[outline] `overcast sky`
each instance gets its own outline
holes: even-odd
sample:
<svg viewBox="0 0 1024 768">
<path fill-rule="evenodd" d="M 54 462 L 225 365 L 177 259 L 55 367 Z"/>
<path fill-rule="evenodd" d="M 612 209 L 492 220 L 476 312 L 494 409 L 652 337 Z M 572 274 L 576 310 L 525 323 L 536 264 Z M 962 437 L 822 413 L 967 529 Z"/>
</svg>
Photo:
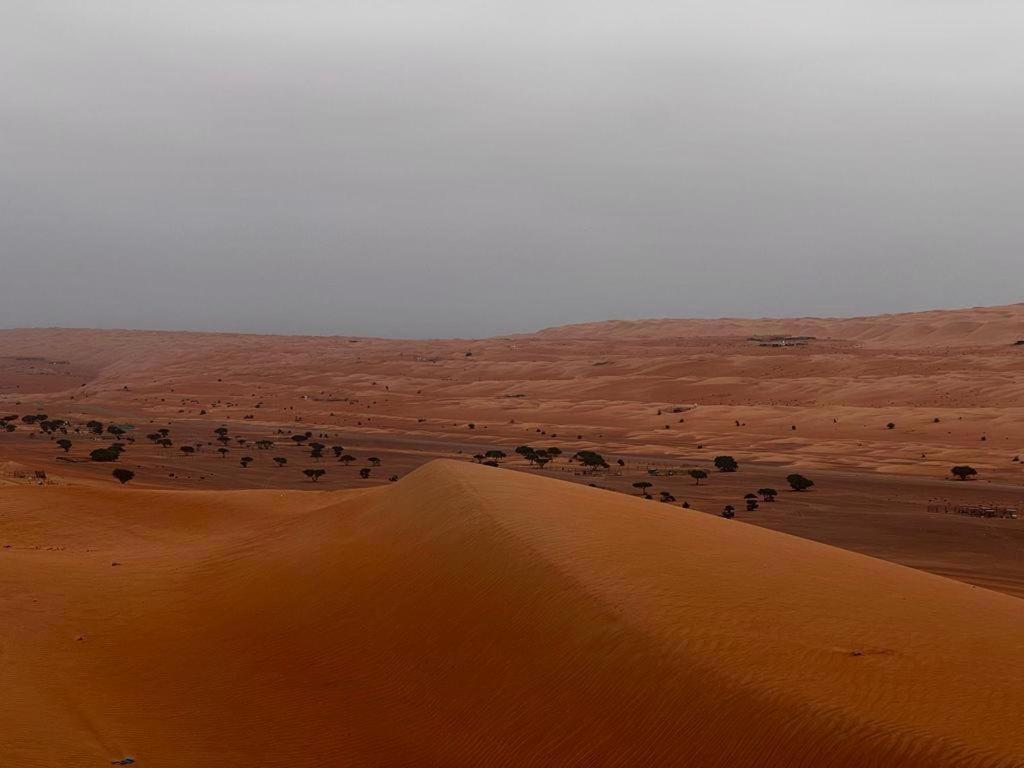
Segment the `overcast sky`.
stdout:
<svg viewBox="0 0 1024 768">
<path fill-rule="evenodd" d="M 668 0 L 205 0 L 0 0 L 0 326 L 58 325 L 421 336 L 481 336 L 612 317 L 848 315 L 1024 300 L 1024 5 L 980 0 Z"/>
</svg>

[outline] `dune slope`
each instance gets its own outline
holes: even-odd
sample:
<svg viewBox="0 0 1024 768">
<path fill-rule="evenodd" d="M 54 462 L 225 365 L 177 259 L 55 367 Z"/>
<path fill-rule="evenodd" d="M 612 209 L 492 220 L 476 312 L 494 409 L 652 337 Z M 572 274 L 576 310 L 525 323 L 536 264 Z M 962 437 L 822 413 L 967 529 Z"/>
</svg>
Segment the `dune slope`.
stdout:
<svg viewBox="0 0 1024 768">
<path fill-rule="evenodd" d="M 1024 601 L 783 534 L 577 485 L 453 461 L 435 461 L 389 487 L 339 492 L 200 492 L 18 487 L 0 491 L 0 588 L 0 766 L 102 765 L 131 755 L 139 766 L 640 766 L 1024 766 L 1024 734 L 1015 720 L 1024 705 Z"/>
</svg>

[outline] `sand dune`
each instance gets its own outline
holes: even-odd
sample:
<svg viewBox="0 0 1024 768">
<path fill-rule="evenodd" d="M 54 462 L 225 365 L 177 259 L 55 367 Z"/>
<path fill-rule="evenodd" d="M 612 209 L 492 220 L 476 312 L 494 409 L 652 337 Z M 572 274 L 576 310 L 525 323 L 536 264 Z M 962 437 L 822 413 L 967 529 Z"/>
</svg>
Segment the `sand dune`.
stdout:
<svg viewBox="0 0 1024 768">
<path fill-rule="evenodd" d="M 779 463 L 944 476 L 952 463 L 970 463 L 991 474 L 1019 477 L 1021 465 L 1010 460 L 1024 451 L 1023 369 L 1024 305 L 846 319 L 678 320 L 613 321 L 482 340 L 405 340 L 51 329 L 0 331 L 0 408 L 19 414 L 28 404 L 69 415 L 118 417 L 127 420 L 244 420 L 270 427 L 299 422 L 347 432 L 461 440 L 472 437 L 515 445 L 540 433 L 609 451 L 686 456 L 698 447 Z M 764 348 L 749 338 L 775 334 L 816 336 L 807 346 Z M 692 408 L 682 418 L 672 414 L 675 407 Z"/>
<path fill-rule="evenodd" d="M 109 465 L 88 460 L 91 451 L 113 440 L 84 430 L 87 419 L 123 424 L 134 438 L 122 463 L 136 473 L 134 485 L 180 489 L 299 488 L 308 485 L 309 451 L 290 444 L 289 434 L 310 431 L 327 445 L 342 445 L 358 459 L 349 468 L 330 460 L 323 483 L 334 489 L 384 483 L 435 457 L 455 457 L 527 444 L 559 447 L 566 453 L 544 471 L 585 482 L 567 458 L 580 449 L 600 450 L 617 468 L 598 482 L 629 493 L 654 465 L 676 473 L 674 479 L 662 474 L 655 489 L 714 512 L 763 486 L 785 489 L 788 472 L 805 473 L 816 481 L 815 493 L 798 495 L 743 516 L 753 522 L 1019 595 L 1024 594 L 1024 524 L 1019 520 L 980 520 L 930 512 L 960 505 L 1024 509 L 1024 344 L 1024 305 L 858 318 L 825 318 L 615 321 L 485 339 L 414 340 L 75 329 L 0 330 L 0 415 L 45 413 L 74 422 L 68 453 L 50 437 L 17 420 L 15 433 L 0 433 L 0 484 L 33 482 L 44 471 L 48 483 L 105 486 L 113 482 Z M 804 346 L 765 347 L 752 338 L 776 334 L 816 336 Z M 721 453 L 736 457 L 744 469 L 734 477 L 713 473 L 712 461 Z M 977 482 L 951 483 L 950 467 L 966 463 L 980 471 Z M 175 445 L 165 451 L 144 438 L 155 428 L 169 428 Z M 232 435 L 228 456 L 217 455 L 213 430 L 225 425 Z M 685 473 L 692 467 L 712 471 L 712 480 L 695 489 Z M 234 439 L 275 440 L 275 451 L 256 451 Z M 367 480 L 357 474 L 372 455 L 384 459 Z M 185 442 L 197 446 L 195 457 L 178 453 Z M 276 468 L 270 457 L 288 458 L 287 469 Z M 255 460 L 245 469 L 239 460 L 250 453 Z"/>
<path fill-rule="evenodd" d="M 200 492 L 58 487 L 4 489 L 0 503 L 0 652 L 0 764 L 23 767 L 104 765 L 128 755 L 149 766 L 638 766 L 1024 766 L 1024 734 L 1017 721 L 1024 702 L 1024 601 L 741 523 L 586 487 L 465 463 L 439 460 L 388 487 L 342 492 Z"/>
</svg>

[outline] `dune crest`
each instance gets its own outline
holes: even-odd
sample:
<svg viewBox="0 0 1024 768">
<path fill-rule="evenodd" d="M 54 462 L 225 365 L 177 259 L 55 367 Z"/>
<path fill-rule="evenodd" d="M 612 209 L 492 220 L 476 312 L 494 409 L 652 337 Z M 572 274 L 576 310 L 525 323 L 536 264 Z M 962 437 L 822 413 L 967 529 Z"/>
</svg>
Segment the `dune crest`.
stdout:
<svg viewBox="0 0 1024 768">
<path fill-rule="evenodd" d="M 24 766 L 103 764 L 130 754 L 140 766 L 502 765 L 875 766 L 1016 766 L 1024 762 L 1024 737 L 1012 721 L 1024 703 L 1024 601 L 783 534 L 581 486 L 453 461 L 434 461 L 392 486 L 359 491 L 194 493 L 120 489 L 10 488 L 0 498 L 0 516 L 10 548 L 0 551 L 0 685 L 0 764 Z"/>
<path fill-rule="evenodd" d="M 635 320 L 615 320 L 567 325 L 542 330 L 538 335 L 582 339 L 660 339 L 676 337 L 721 337 L 770 334 L 817 337 L 859 342 L 869 347 L 888 348 L 918 348 L 1008 345 L 1021 338 L 1024 327 L 1024 303 L 1008 305 L 959 309 L 944 309 L 855 317 L 739 318 L 655 318 Z"/>
</svg>

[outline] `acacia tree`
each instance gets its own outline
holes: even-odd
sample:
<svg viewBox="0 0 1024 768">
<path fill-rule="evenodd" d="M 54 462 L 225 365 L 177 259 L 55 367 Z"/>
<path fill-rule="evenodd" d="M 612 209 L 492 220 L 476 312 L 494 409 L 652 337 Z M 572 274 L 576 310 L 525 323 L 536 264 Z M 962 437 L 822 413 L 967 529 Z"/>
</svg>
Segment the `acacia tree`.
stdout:
<svg viewBox="0 0 1024 768">
<path fill-rule="evenodd" d="M 762 488 L 757 490 L 757 493 L 762 496 L 762 497 L 765 502 L 774 502 L 775 498 L 778 494 L 778 491 L 772 488 Z"/>
<path fill-rule="evenodd" d="M 583 465 L 585 469 L 593 470 L 600 469 L 607 469 L 609 466 L 601 454 L 590 450 L 584 450 L 576 453 L 573 458 L 579 461 Z"/>
<path fill-rule="evenodd" d="M 364 467 L 359 470 L 359 474 L 360 478 L 365 479 L 370 478 L 370 468 Z"/>
<path fill-rule="evenodd" d="M 696 480 L 695 484 L 699 486 L 700 480 L 708 478 L 708 474 L 705 470 L 699 469 L 692 469 L 688 471 L 688 475 Z"/>
<path fill-rule="evenodd" d="M 277 465 L 278 467 L 282 467 L 287 464 L 288 459 L 285 457 L 274 457 L 273 460 Z"/>
<path fill-rule="evenodd" d="M 653 486 L 651 482 L 645 481 L 638 481 L 631 484 L 640 491 L 642 496 L 646 497 L 648 496 L 647 489 Z"/>
<path fill-rule="evenodd" d="M 248 466 L 254 459 L 250 456 L 245 456 L 240 459 L 240 464 L 243 468 L 247 468 Z"/>
<path fill-rule="evenodd" d="M 377 457 L 373 456 L 367 459 L 373 467 L 379 467 L 381 463 L 381 459 Z"/>
<path fill-rule="evenodd" d="M 726 472 L 735 472 L 739 466 L 737 461 L 731 456 L 724 455 L 715 457 L 714 461 L 714 465 L 719 471 Z"/>
<path fill-rule="evenodd" d="M 349 454 L 346 454 L 339 457 L 339 462 L 343 463 L 347 467 L 352 461 L 356 460 L 356 457 Z"/>
<path fill-rule="evenodd" d="M 493 449 L 485 452 L 485 457 L 493 461 L 497 462 L 502 459 L 506 458 L 506 454 L 500 450 Z"/>
<path fill-rule="evenodd" d="M 735 508 L 731 505 L 726 505 L 723 509 L 722 516 L 727 519 L 733 519 L 735 512 Z"/>
<path fill-rule="evenodd" d="M 228 448 L 224 447 L 221 447 L 217 449 L 217 451 L 221 456 L 222 459 L 226 457 L 226 455 L 230 452 Z"/>
<path fill-rule="evenodd" d="M 313 469 L 307 469 L 303 470 L 303 474 L 311 479 L 312 482 L 317 482 L 319 478 L 326 474 L 326 470 L 319 468 Z"/>
<path fill-rule="evenodd" d="M 65 438 L 63 438 L 56 441 L 56 444 L 67 454 L 72 446 L 72 442 Z"/>
<path fill-rule="evenodd" d="M 132 480 L 135 476 L 133 471 L 123 468 L 117 468 L 112 471 L 112 476 L 118 480 L 122 485 Z"/>
<path fill-rule="evenodd" d="M 99 448 L 89 452 L 90 460 L 96 462 L 110 462 L 117 461 L 120 455 L 120 451 L 115 450 L 111 448 Z"/>
<path fill-rule="evenodd" d="M 974 477 L 978 475 L 977 470 L 970 466 L 966 465 L 958 465 L 951 468 L 950 472 L 960 480 L 966 480 L 970 477 Z"/>
<path fill-rule="evenodd" d="M 804 491 L 814 486 L 814 482 L 811 480 L 799 474 L 794 473 L 787 476 L 787 481 L 794 491 Z"/>
</svg>

